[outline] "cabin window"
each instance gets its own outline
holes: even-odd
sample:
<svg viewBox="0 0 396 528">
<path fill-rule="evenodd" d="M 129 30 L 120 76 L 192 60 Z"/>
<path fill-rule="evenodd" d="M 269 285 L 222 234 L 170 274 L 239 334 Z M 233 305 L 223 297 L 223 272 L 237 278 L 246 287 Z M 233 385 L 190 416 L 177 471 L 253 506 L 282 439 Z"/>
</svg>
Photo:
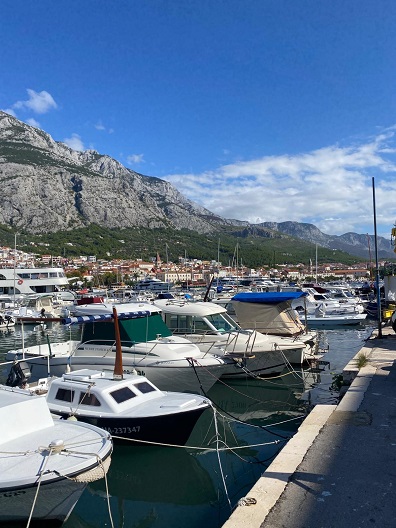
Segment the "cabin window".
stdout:
<svg viewBox="0 0 396 528">
<path fill-rule="evenodd" d="M 199 333 L 207 331 L 208 329 L 206 322 L 199 318 L 195 318 L 194 316 L 193 321 L 194 329 L 194 333 Z"/>
<path fill-rule="evenodd" d="M 171 315 L 171 318 L 166 321 L 168 327 L 172 329 L 176 333 L 193 333 L 192 324 L 192 317 L 184 315 L 176 315 L 178 316 Z"/>
<path fill-rule="evenodd" d="M 72 402 L 74 398 L 74 391 L 69 389 L 59 388 L 56 394 L 55 399 L 62 401 L 68 402 Z"/>
<path fill-rule="evenodd" d="M 143 393 L 147 393 L 155 391 L 157 389 L 147 382 L 138 382 L 140 383 L 136 383 L 135 386 L 139 391 Z"/>
<path fill-rule="evenodd" d="M 101 406 L 101 403 L 95 395 L 88 392 L 81 392 L 79 398 L 79 404 L 80 404 L 91 406 Z"/>
<path fill-rule="evenodd" d="M 136 395 L 129 387 L 124 387 L 111 392 L 110 393 L 110 394 L 117 403 L 123 403 L 123 402 L 133 398 L 137 396 Z"/>
</svg>

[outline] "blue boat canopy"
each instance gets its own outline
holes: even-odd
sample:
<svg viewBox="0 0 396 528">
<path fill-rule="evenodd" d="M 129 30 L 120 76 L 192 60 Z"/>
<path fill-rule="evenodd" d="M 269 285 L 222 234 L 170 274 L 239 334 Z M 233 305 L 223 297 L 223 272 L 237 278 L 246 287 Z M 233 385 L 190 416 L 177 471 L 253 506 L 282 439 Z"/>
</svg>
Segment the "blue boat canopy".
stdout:
<svg viewBox="0 0 396 528">
<path fill-rule="evenodd" d="M 308 294 L 305 292 L 241 292 L 232 297 L 231 301 L 248 302 L 252 303 L 271 304 L 276 304 L 300 298 L 305 296 Z"/>
<path fill-rule="evenodd" d="M 113 314 L 107 313 L 109 314 L 88 315 L 82 316 L 78 316 L 67 318 L 62 319 L 62 324 L 67 325 L 80 324 L 88 322 L 105 321 L 109 321 L 113 319 Z M 137 311 L 135 312 L 131 312 L 121 313 L 117 314 L 119 319 L 133 319 L 150 316 L 152 312 L 148 311 Z"/>
</svg>

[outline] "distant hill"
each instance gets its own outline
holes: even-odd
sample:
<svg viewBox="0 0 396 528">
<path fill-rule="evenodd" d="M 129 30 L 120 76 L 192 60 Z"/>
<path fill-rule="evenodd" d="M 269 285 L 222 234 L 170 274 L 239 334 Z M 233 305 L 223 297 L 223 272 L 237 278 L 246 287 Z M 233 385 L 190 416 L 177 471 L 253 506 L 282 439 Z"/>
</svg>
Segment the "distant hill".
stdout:
<svg viewBox="0 0 396 528">
<path fill-rule="evenodd" d="M 197 235 L 209 235 L 214 238 L 222 236 L 249 239 L 250 247 L 255 240 L 261 244 L 266 239 L 266 250 L 270 253 L 271 240 L 292 237 L 329 249 L 336 249 L 369 260 L 367 236 L 350 233 L 339 236 L 326 235 L 313 225 L 294 222 L 267 222 L 256 225 L 241 221 L 222 218 L 188 199 L 169 183 L 158 178 L 143 175 L 128 169 L 114 159 L 93 150 L 78 152 L 59 142 L 54 141 L 47 133 L 24 123 L 10 115 L 0 111 L 0 224 L 13 231 L 23 231 L 32 235 L 44 235 L 90 229 L 90 234 L 99 233 L 95 226 L 108 230 L 139 229 L 147 234 L 147 230 L 186 231 L 191 233 L 191 240 Z M 378 237 L 379 258 L 391 258 L 395 256 L 388 240 Z M 374 241 L 372 236 L 370 240 L 372 252 L 374 256 Z M 100 235 L 96 244 L 100 245 Z"/>
<path fill-rule="evenodd" d="M 329 249 L 336 249 L 369 260 L 371 251 L 372 260 L 375 260 L 375 239 L 373 235 L 359 234 L 351 232 L 340 235 L 329 235 L 325 234 L 312 224 L 286 221 L 281 223 L 271 222 L 266 222 L 259 224 L 264 227 L 297 238 L 307 241 Z M 379 236 L 377 237 L 378 257 L 382 259 L 396 258 L 396 256 L 390 244 L 390 240 Z"/>
</svg>

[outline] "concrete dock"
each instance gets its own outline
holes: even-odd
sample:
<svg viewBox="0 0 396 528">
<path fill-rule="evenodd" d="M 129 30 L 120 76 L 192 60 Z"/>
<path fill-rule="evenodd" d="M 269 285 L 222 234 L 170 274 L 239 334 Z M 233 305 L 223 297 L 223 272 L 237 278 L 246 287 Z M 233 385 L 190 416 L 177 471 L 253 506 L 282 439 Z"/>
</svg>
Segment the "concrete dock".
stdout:
<svg viewBox="0 0 396 528">
<path fill-rule="evenodd" d="M 344 378 L 352 382 L 338 405 L 317 405 L 306 418 L 294 436 L 285 446 L 247 495 L 240 502 L 223 528 L 364 528 L 369 527 L 396 528 L 396 335 L 389 325 L 381 329 L 382 338 L 378 337 L 377 329 L 356 356 L 344 369 Z M 366 365 L 358 370 L 356 358 L 362 353 L 369 359 Z"/>
</svg>

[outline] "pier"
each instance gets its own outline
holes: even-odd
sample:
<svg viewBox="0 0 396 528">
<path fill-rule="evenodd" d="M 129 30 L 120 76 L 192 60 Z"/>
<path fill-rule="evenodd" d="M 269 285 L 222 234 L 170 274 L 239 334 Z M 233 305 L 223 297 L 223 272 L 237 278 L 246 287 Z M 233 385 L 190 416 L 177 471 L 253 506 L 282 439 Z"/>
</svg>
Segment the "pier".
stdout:
<svg viewBox="0 0 396 528">
<path fill-rule="evenodd" d="M 306 418 L 294 436 L 285 446 L 249 492 L 240 501 L 223 528 L 361 528 L 372 526 L 395 528 L 396 499 L 396 335 L 390 326 L 382 327 L 382 337 L 378 337 L 378 330 L 374 331 L 363 347 L 344 369 L 343 378 L 351 383 L 338 405 L 317 405 Z M 367 363 L 359 369 L 357 363 L 363 353 L 367 358 Z"/>
</svg>

